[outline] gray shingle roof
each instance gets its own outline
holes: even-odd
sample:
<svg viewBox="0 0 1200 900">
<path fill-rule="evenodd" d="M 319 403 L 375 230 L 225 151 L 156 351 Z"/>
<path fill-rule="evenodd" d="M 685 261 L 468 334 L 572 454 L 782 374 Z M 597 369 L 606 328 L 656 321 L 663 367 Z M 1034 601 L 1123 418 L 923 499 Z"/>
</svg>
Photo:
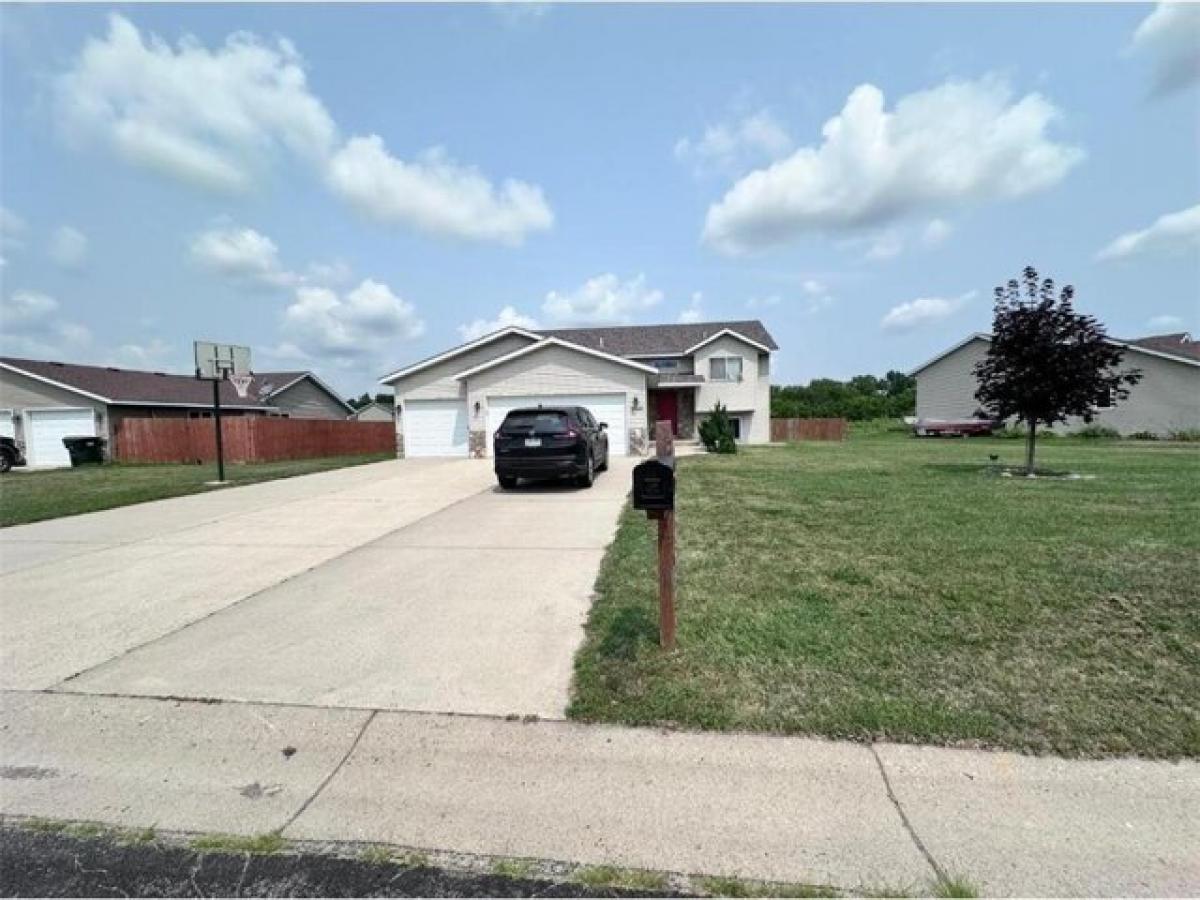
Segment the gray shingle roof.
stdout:
<svg viewBox="0 0 1200 900">
<path fill-rule="evenodd" d="M 775 350 L 779 347 L 760 320 L 740 320 L 661 325 L 642 325 L 544 330 L 538 328 L 537 333 L 558 338 L 590 348 L 621 356 L 665 354 L 681 354 L 690 348 L 725 329 L 733 330 L 756 342 Z"/>
<path fill-rule="evenodd" d="M 210 382 L 198 380 L 193 376 L 7 357 L 0 357 L 0 361 L 17 369 L 63 385 L 105 398 L 116 405 L 163 404 L 206 407 L 212 404 L 212 387 Z M 221 403 L 232 407 L 272 409 L 271 405 L 258 400 L 253 387 L 246 398 L 240 398 L 231 384 L 223 382 L 220 387 Z"/>
<path fill-rule="evenodd" d="M 1200 360 L 1200 341 L 1192 340 L 1189 333 L 1184 332 L 1169 334 L 1157 335 L 1129 340 L 1128 343 L 1147 349 L 1195 360 Z"/>
</svg>

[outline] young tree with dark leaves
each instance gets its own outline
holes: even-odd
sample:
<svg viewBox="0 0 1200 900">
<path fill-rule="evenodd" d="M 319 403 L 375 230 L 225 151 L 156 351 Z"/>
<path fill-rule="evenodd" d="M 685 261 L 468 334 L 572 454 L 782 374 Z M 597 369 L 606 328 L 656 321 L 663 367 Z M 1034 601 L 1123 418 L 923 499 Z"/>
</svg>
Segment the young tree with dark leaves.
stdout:
<svg viewBox="0 0 1200 900">
<path fill-rule="evenodd" d="M 1053 278 L 1040 279 L 1036 269 L 1026 266 L 1021 283 L 1014 279 L 996 288 L 992 339 L 985 359 L 974 367 L 979 386 L 975 396 L 989 412 L 1002 419 L 1015 417 L 1027 427 L 1026 473 L 1033 473 L 1038 424 L 1049 426 L 1077 415 L 1090 424 L 1098 409 L 1129 397 L 1129 388 L 1142 378 L 1139 369 L 1119 371 L 1124 351 L 1109 341 L 1103 327 L 1094 317 L 1076 312 L 1073 306 L 1074 287 L 1065 285 L 1056 298 Z"/>
</svg>

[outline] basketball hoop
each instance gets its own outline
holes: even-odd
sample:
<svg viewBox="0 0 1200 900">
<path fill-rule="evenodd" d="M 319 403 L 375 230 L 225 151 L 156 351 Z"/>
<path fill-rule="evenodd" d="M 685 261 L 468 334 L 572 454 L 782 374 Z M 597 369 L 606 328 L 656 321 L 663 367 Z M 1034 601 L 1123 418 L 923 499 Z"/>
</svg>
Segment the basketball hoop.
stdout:
<svg viewBox="0 0 1200 900">
<path fill-rule="evenodd" d="M 252 375 L 240 374 L 231 374 L 226 378 L 233 386 L 239 397 L 244 399 L 248 396 L 248 392 L 253 379 Z"/>
</svg>

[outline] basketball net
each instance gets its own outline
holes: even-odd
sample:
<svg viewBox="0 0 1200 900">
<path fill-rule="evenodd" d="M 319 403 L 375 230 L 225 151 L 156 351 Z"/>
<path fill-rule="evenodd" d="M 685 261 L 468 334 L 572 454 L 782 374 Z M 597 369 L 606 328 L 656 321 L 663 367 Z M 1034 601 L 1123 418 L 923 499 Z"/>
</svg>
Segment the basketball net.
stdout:
<svg viewBox="0 0 1200 900">
<path fill-rule="evenodd" d="M 228 380 L 233 386 L 240 398 L 246 398 L 253 379 L 251 375 L 236 375 L 232 374 L 228 376 Z"/>
</svg>

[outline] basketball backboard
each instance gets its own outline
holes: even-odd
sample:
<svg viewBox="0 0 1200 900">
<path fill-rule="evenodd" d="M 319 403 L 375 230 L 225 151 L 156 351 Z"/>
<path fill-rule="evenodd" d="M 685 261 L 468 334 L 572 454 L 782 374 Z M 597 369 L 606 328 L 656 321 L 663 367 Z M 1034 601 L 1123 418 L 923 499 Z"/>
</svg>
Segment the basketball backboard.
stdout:
<svg viewBox="0 0 1200 900">
<path fill-rule="evenodd" d="M 249 347 L 205 341 L 194 341 L 196 377 L 206 379 L 223 379 L 231 375 L 250 375 L 251 352 Z"/>
</svg>

